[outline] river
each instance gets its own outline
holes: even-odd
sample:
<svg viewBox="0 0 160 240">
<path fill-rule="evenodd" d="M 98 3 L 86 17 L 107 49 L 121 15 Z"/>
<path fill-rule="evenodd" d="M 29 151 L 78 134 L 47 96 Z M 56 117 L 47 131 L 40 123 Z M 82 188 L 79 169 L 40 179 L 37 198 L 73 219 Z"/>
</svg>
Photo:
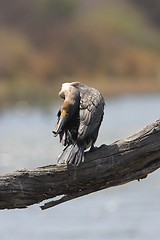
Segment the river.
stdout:
<svg viewBox="0 0 160 240">
<path fill-rule="evenodd" d="M 0 212 L 0 239 L 3 240 L 52 240 L 70 240 L 74 239 L 95 240 L 151 240 L 149 239 L 159 240 L 160 232 L 160 171 L 158 170 L 140 182 L 136 181 L 122 186 L 110 188 L 63 204 L 45 211 L 41 211 L 38 204 L 25 209 L 17 210 L 4 210 Z M 55 114 L 58 109 L 58 104 L 53 104 L 49 109 L 33 108 L 24 102 L 19 102 L 14 108 L 0 111 L 0 172 L 1 174 L 19 169 L 29 168 L 30 169 L 40 166 L 53 164 L 63 148 L 60 146 L 58 138 L 54 138 L 52 133 L 56 120 Z M 126 95 L 114 98 L 106 99 L 105 116 L 99 135 L 97 142 L 97 146 L 104 143 L 108 144 L 131 135 L 160 117 L 160 95 Z"/>
</svg>

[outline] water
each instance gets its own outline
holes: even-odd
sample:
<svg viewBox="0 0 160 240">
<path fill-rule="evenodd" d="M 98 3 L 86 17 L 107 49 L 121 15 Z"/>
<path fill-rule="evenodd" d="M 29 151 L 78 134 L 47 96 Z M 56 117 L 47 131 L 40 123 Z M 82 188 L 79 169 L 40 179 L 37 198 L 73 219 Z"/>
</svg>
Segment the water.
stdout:
<svg viewBox="0 0 160 240">
<path fill-rule="evenodd" d="M 53 239 L 60 240 L 82 239 L 89 240 L 134 240 L 151 240 L 149 239 L 159 240 L 160 230 L 159 226 L 160 218 L 160 172 L 159 170 L 149 175 L 147 179 L 138 182 L 137 181 L 121 186 L 112 188 L 89 195 L 66 203 L 45 211 L 41 211 L 38 204 L 25 209 L 19 210 L 6 210 L 0 211 L 0 239 L 3 240 L 40 240 L 45 239 L 49 240 Z M 28 107 L 22 108 L 23 104 L 18 104 L 15 108 L 4 112 L 0 112 L 0 173 L 13 171 L 17 169 L 30 168 L 34 168 L 38 166 L 48 165 L 56 162 L 56 158 L 62 150 L 57 138 L 53 138 L 51 131 L 56 121 L 55 116 L 58 107 L 56 106 L 47 111 L 39 109 L 33 109 Z M 104 143 L 108 144 L 118 139 L 122 139 L 132 134 L 160 117 L 160 96 L 156 95 L 150 96 L 125 96 L 108 100 L 106 106 L 106 111 L 105 116 L 98 140 L 97 145 Z"/>
</svg>

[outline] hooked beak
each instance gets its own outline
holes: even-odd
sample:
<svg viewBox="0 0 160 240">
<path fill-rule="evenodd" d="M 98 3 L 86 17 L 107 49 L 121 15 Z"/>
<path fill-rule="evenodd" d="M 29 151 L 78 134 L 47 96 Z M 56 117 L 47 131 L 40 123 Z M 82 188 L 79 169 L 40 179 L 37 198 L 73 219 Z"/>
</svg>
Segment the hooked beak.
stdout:
<svg viewBox="0 0 160 240">
<path fill-rule="evenodd" d="M 67 120 L 67 116 L 66 112 L 63 111 L 65 110 L 63 110 L 59 118 L 57 123 L 56 128 L 54 131 L 52 131 L 55 137 L 62 131 L 65 124 Z"/>
<path fill-rule="evenodd" d="M 60 118 L 56 126 L 56 127 L 55 131 L 52 131 L 55 137 L 61 132 L 64 125 L 66 121 L 66 118 L 64 117 L 60 117 Z"/>
</svg>

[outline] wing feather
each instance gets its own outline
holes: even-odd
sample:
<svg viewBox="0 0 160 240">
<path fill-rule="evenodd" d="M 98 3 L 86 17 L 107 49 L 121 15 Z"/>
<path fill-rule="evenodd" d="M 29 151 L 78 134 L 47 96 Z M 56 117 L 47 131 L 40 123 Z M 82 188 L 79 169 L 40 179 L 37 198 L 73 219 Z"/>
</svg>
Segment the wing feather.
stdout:
<svg viewBox="0 0 160 240">
<path fill-rule="evenodd" d="M 89 92 L 88 90 L 87 92 L 85 88 L 85 91 L 81 90 L 80 112 L 80 125 L 78 131 L 78 137 L 81 141 L 82 140 L 86 138 L 94 132 L 100 125 L 102 120 L 104 108 L 104 101 L 102 95 L 94 89 L 90 88 Z"/>
</svg>

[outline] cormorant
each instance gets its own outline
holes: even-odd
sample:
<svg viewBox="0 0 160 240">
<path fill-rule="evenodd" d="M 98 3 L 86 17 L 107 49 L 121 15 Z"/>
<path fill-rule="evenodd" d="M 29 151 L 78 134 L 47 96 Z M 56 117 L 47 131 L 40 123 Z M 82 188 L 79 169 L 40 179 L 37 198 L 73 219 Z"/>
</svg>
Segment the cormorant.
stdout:
<svg viewBox="0 0 160 240">
<path fill-rule="evenodd" d="M 78 166 L 84 159 L 84 150 L 90 147 L 94 149 L 94 144 L 97 138 L 100 126 L 103 118 L 104 112 L 104 107 L 105 103 L 103 97 L 98 90 L 87 86 L 78 82 L 73 82 L 69 83 L 63 83 L 59 96 L 64 100 L 63 104 L 57 114 L 58 119 L 55 130 L 53 132 L 55 136 L 60 135 L 60 141 L 65 147 L 62 153 L 58 159 L 58 163 L 65 163 L 72 164 Z"/>
</svg>

